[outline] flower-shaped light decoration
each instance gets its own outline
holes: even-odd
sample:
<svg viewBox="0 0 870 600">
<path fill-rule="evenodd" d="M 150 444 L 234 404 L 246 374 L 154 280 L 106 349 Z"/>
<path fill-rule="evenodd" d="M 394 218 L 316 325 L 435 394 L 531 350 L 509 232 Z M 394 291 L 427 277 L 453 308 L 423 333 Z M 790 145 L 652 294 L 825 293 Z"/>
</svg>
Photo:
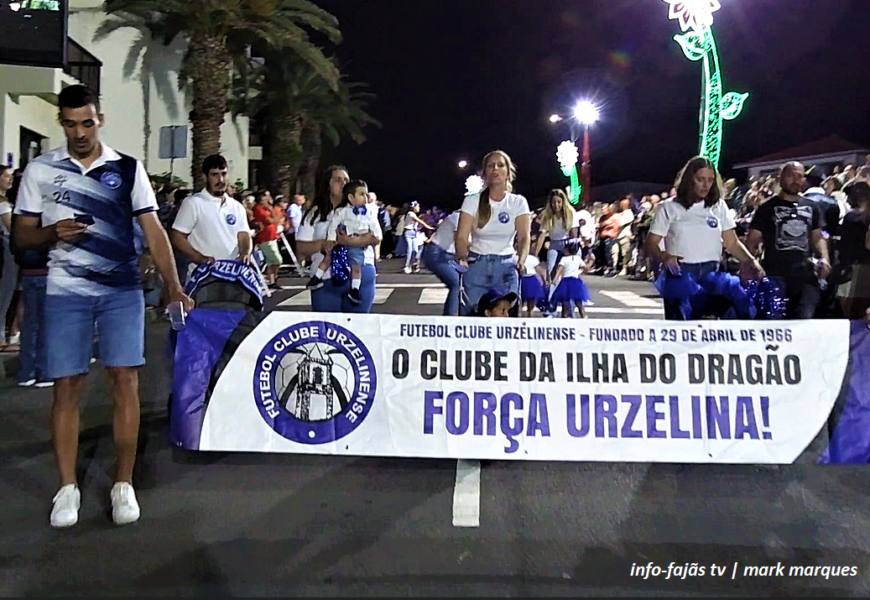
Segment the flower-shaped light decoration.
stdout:
<svg viewBox="0 0 870 600">
<path fill-rule="evenodd" d="M 678 20 L 682 31 L 685 32 L 692 30 L 696 32 L 700 32 L 706 27 L 711 27 L 713 24 L 713 13 L 721 9 L 721 5 L 719 0 L 663 0 L 670 4 L 669 19 Z"/>
<path fill-rule="evenodd" d="M 578 163 L 579 152 L 574 142 L 566 141 L 561 143 L 557 149 L 557 159 L 563 170 L 568 171 Z"/>
<path fill-rule="evenodd" d="M 557 151 L 557 159 L 561 167 L 562 173 L 571 180 L 571 185 L 569 193 L 569 201 L 575 205 L 579 203 L 583 188 L 580 184 L 577 166 L 579 156 L 579 152 L 575 144 L 570 141 L 565 141 L 558 146 Z"/>
<path fill-rule="evenodd" d="M 700 155 L 708 158 L 717 168 L 721 156 L 723 137 L 723 122 L 736 119 L 741 113 L 749 94 L 733 92 L 725 93 L 719 56 L 713 30 L 713 13 L 721 9 L 720 0 L 663 0 L 669 4 L 669 18 L 679 21 L 683 33 L 674 37 L 688 60 L 702 62 L 703 66 L 703 85 L 701 115 Z"/>
<path fill-rule="evenodd" d="M 480 176 L 476 175 L 472 175 L 467 178 L 466 183 L 466 195 L 474 195 L 480 193 L 483 189 L 485 185 L 484 180 Z"/>
</svg>

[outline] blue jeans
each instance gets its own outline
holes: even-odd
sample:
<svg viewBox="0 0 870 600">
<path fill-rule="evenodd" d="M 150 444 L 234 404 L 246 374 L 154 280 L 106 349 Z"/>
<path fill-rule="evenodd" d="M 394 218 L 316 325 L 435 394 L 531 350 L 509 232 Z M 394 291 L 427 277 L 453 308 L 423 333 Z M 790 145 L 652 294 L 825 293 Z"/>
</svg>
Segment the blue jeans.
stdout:
<svg viewBox="0 0 870 600">
<path fill-rule="evenodd" d="M 565 255 L 565 249 L 567 240 L 557 240 L 555 241 L 551 240 L 549 249 L 547 255 L 547 269 L 552 279 L 561 258 Z"/>
<path fill-rule="evenodd" d="M 448 263 L 454 259 L 454 255 L 433 243 L 426 245 L 423 250 L 422 257 L 423 262 L 427 269 L 438 277 L 441 282 L 448 288 L 448 292 L 443 311 L 443 316 L 459 316 L 459 275 L 455 268 Z"/>
<path fill-rule="evenodd" d="M 127 290 L 98 296 L 60 295 L 46 295 L 45 310 L 45 326 L 56 342 L 48 345 L 47 353 L 48 377 L 53 380 L 81 375 L 88 373 L 93 347 L 94 327 L 98 330 L 99 358 L 106 368 L 134 368 L 144 365 L 144 317 L 145 313 L 144 296 L 142 290 Z"/>
<path fill-rule="evenodd" d="M 468 300 L 470 312 L 476 311 L 479 300 L 486 292 L 493 289 L 502 292 L 513 292 L 519 294 L 519 276 L 516 265 L 517 258 L 513 255 L 472 255 L 468 270 L 463 279 L 465 290 Z"/>
<path fill-rule="evenodd" d="M 405 267 L 408 268 L 412 265 L 412 261 L 419 266 L 420 257 L 422 248 L 418 241 L 418 236 L 416 230 L 412 232 L 406 232 L 404 236 L 407 248 L 407 254 L 405 263 Z"/>
<path fill-rule="evenodd" d="M 311 293 L 312 311 L 317 312 L 340 313 L 351 313 L 366 314 L 370 312 L 375 298 L 377 272 L 374 265 L 363 265 L 361 269 L 360 304 L 356 305 L 349 300 L 347 295 L 351 288 L 351 282 L 350 278 L 341 285 L 332 279 L 326 280 L 323 286 Z"/>
<path fill-rule="evenodd" d="M 19 383 L 35 379 L 42 381 L 47 380 L 47 360 L 46 329 L 44 325 L 45 313 L 46 288 L 47 278 L 43 276 L 22 276 L 22 301 L 24 305 L 24 317 L 20 329 L 20 365 L 17 377 Z"/>
</svg>

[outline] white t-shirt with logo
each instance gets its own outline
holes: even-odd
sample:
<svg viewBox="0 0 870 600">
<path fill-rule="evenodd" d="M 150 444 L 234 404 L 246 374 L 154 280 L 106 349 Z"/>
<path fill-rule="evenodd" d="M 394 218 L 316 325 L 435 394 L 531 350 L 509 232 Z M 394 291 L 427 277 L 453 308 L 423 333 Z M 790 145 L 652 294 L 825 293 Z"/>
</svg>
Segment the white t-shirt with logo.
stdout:
<svg viewBox="0 0 870 600">
<path fill-rule="evenodd" d="M 241 203 L 225 194 L 223 198 L 214 197 L 204 189 L 183 200 L 171 229 L 188 235 L 188 241 L 195 250 L 206 256 L 210 256 L 218 260 L 233 260 L 239 257 L 238 233 L 251 233 L 248 224 L 246 211 Z"/>
<path fill-rule="evenodd" d="M 736 225 L 724 201 L 720 201 L 712 207 L 708 208 L 701 202 L 695 204 L 688 210 L 676 201 L 672 199 L 659 204 L 656 208 L 650 230 L 651 234 L 660 236 L 664 239 L 666 251 L 672 255 L 682 257 L 683 262 L 690 264 L 709 262 L 717 262 L 721 260 L 723 247 L 722 232 L 735 229 Z"/>
<path fill-rule="evenodd" d="M 509 193 L 499 202 L 489 200 L 492 213 L 490 219 L 483 228 L 478 228 L 477 216 L 480 194 L 466 197 L 460 211 L 473 217 L 470 252 L 480 255 L 492 255 L 505 256 L 514 254 L 514 241 L 516 234 L 516 226 L 515 221 L 519 217 L 531 214 L 526 198 L 517 194 Z"/>
<path fill-rule="evenodd" d="M 566 278 L 579 278 L 585 265 L 583 259 L 578 255 L 567 255 L 562 257 L 559 264 L 564 269 L 562 277 Z"/>
<path fill-rule="evenodd" d="M 459 213 L 457 210 L 444 218 L 431 238 L 431 243 L 439 247 L 448 253 L 455 254 L 455 233 L 458 227 Z"/>
<path fill-rule="evenodd" d="M 335 211 L 331 211 L 325 220 L 320 220 L 319 215 L 315 219 L 315 214 L 316 210 L 313 209 L 304 216 L 296 235 L 297 242 L 310 242 L 326 240 L 327 238 L 330 221 L 334 215 Z M 317 271 L 317 268 L 325 256 L 319 252 L 311 255 L 311 263 L 310 272 L 313 277 Z M 375 260 L 374 248 L 368 245 L 364 250 L 364 265 L 375 265 Z M 328 269 L 322 276 L 323 280 L 331 278 L 331 269 Z"/>
</svg>

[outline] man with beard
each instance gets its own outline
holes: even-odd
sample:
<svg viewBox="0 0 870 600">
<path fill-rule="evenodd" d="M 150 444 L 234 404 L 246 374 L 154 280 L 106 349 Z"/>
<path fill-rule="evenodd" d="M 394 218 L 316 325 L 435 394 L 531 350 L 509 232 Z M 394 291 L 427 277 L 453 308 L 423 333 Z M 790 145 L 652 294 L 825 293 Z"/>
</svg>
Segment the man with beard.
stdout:
<svg viewBox="0 0 870 600">
<path fill-rule="evenodd" d="M 777 286 L 782 296 L 787 299 L 786 319 L 808 319 L 813 318 L 820 299 L 819 281 L 827 279 L 831 270 L 827 245 L 821 231 L 823 220 L 817 203 L 802 196 L 806 181 L 805 166 L 796 162 L 790 162 L 782 167 L 779 178 L 781 193 L 763 203 L 757 210 L 751 224 L 746 244 L 750 253 L 757 256 L 762 245 L 764 252 L 762 265 L 766 273 Z M 814 254 L 819 258 L 815 270 L 812 259 Z"/>
<path fill-rule="evenodd" d="M 233 260 L 248 261 L 252 251 L 252 241 L 245 207 L 226 193 L 228 188 L 228 167 L 225 158 L 219 155 L 212 155 L 203 160 L 202 171 L 206 178 L 206 188 L 184 200 L 173 223 L 170 237 L 174 247 L 193 263 L 191 268 L 218 260 Z"/>
</svg>

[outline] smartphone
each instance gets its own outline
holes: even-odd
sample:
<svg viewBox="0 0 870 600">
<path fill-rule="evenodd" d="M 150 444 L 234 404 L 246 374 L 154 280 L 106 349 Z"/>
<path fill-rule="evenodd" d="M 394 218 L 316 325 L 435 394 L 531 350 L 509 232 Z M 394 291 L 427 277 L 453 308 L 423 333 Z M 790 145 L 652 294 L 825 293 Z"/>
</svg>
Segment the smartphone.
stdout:
<svg viewBox="0 0 870 600">
<path fill-rule="evenodd" d="M 92 215 L 76 215 L 74 220 L 78 223 L 88 225 L 94 225 L 94 219 Z"/>
</svg>

